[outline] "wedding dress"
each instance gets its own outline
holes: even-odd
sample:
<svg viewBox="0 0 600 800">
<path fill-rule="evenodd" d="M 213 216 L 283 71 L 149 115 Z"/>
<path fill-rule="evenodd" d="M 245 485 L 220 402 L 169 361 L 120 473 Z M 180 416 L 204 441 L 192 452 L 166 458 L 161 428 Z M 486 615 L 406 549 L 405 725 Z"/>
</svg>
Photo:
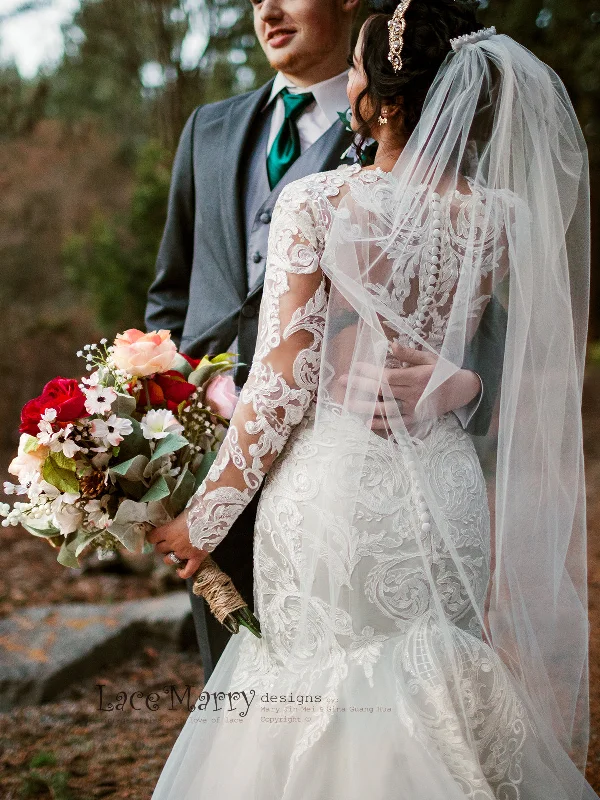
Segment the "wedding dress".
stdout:
<svg viewBox="0 0 600 800">
<path fill-rule="evenodd" d="M 581 750 L 585 751 L 586 662 L 580 564 L 580 479 L 567 481 L 565 469 L 578 468 L 579 439 L 560 443 L 544 432 L 545 402 L 558 403 L 569 413 L 580 391 L 575 288 L 570 295 L 558 279 L 546 289 L 547 303 L 571 311 L 564 353 L 553 344 L 557 365 L 544 385 L 539 380 L 535 304 L 528 301 L 527 265 L 536 263 L 537 252 L 522 243 L 536 231 L 536 220 L 513 179 L 491 180 L 490 162 L 447 126 L 436 140 L 445 108 L 455 121 L 457 96 L 474 109 L 465 127 L 470 131 L 481 101 L 472 84 L 474 66 L 488 56 L 516 74 L 515 62 L 533 57 L 505 36 L 493 36 L 458 50 L 442 69 L 417 129 L 392 174 L 350 165 L 293 182 L 283 191 L 273 213 L 255 358 L 218 457 L 189 507 L 190 539 L 195 546 L 212 552 L 262 483 L 254 540 L 254 607 L 263 632 L 260 640 L 244 628 L 232 636 L 175 743 L 152 796 L 153 800 L 365 800 L 571 800 L 597 797 L 582 775 Z M 435 413 L 437 403 L 494 294 L 506 303 L 508 316 L 500 408 L 489 435 L 495 454 L 468 435 L 454 413 Z M 385 376 L 385 366 L 396 366 L 393 342 L 439 356 L 428 390 L 412 423 L 406 426 Z M 540 443 L 546 459 L 530 472 L 528 458 L 538 459 Z M 365 364 L 375 374 L 371 387 L 364 385 Z M 524 543 L 529 535 L 538 557 L 530 558 Z M 374 429 L 375 408 L 385 421 L 383 429 Z M 520 480 L 531 504 L 511 487 Z M 558 519 L 557 503 L 567 507 L 568 520 Z M 544 513 L 561 533 L 560 548 Z M 534 372 L 537 381 L 533 395 L 525 391 Z M 565 431 L 578 420 L 562 415 Z M 522 419 L 523 398 L 533 415 Z M 556 638 L 556 620 L 568 623 Z M 564 200 L 559 213 L 574 217 Z M 513 519 L 528 512 L 528 526 Z M 452 179 L 449 164 L 461 164 Z M 535 366 L 525 369 L 533 349 Z M 516 453 L 521 470 L 511 471 Z"/>
</svg>

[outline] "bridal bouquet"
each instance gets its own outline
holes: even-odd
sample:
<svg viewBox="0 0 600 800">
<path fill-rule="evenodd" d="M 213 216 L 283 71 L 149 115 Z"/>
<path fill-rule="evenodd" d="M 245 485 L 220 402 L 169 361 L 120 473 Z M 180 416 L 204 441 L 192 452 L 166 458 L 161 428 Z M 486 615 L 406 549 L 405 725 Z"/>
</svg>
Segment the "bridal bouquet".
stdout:
<svg viewBox="0 0 600 800">
<path fill-rule="evenodd" d="M 232 377 L 226 374 L 234 365 L 234 354 L 226 353 L 196 360 L 178 352 L 168 330 L 145 333 L 134 328 L 116 336 L 115 342 L 86 345 L 77 355 L 85 359 L 88 375 L 78 380 L 56 377 L 46 385 L 41 395 L 22 408 L 18 454 L 8 468 L 18 482 L 3 484 L 7 495 L 25 496 L 26 501 L 0 505 L 4 526 L 21 524 L 29 533 L 45 539 L 58 550 L 57 560 L 64 566 L 78 567 L 80 554 L 93 547 L 101 557 L 122 547 L 133 553 L 152 552 L 153 546 L 145 540 L 146 533 L 180 515 L 210 469 L 225 434 L 237 399 Z M 235 633 L 241 623 L 258 635 L 258 622 L 231 583 L 208 556 L 195 574 L 194 591 L 200 586 L 211 608 L 217 603 L 220 621 Z M 223 596 L 233 601 L 223 609 Z"/>
</svg>

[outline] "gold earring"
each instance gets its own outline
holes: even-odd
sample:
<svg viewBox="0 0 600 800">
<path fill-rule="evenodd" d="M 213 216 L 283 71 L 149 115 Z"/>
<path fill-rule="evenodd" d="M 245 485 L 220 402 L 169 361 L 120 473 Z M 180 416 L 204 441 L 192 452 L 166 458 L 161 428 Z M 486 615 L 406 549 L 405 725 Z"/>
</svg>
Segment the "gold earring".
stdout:
<svg viewBox="0 0 600 800">
<path fill-rule="evenodd" d="M 380 126 L 388 123 L 388 121 L 387 117 L 380 114 L 378 118 L 378 122 Z"/>
</svg>

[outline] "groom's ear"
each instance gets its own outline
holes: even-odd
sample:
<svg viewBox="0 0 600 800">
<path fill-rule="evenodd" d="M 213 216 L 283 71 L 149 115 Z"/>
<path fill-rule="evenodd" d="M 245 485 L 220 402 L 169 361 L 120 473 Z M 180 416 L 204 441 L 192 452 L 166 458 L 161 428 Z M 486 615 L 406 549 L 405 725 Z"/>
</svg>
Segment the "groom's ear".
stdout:
<svg viewBox="0 0 600 800">
<path fill-rule="evenodd" d="M 342 0 L 342 7 L 343 11 L 348 12 L 352 12 L 354 18 L 356 16 L 362 4 L 362 0 Z"/>
</svg>

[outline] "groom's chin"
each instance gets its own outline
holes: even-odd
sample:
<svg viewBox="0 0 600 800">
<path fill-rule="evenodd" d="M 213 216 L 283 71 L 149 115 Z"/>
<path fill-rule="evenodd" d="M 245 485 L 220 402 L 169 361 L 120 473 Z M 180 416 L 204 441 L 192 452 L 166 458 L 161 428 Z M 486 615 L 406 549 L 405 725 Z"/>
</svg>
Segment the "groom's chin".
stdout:
<svg viewBox="0 0 600 800">
<path fill-rule="evenodd" d="M 266 47 L 266 55 L 270 65 L 275 71 L 291 72 L 295 73 L 300 68 L 301 71 L 303 56 L 296 45 L 295 38 L 287 46 L 278 48 Z"/>
</svg>

